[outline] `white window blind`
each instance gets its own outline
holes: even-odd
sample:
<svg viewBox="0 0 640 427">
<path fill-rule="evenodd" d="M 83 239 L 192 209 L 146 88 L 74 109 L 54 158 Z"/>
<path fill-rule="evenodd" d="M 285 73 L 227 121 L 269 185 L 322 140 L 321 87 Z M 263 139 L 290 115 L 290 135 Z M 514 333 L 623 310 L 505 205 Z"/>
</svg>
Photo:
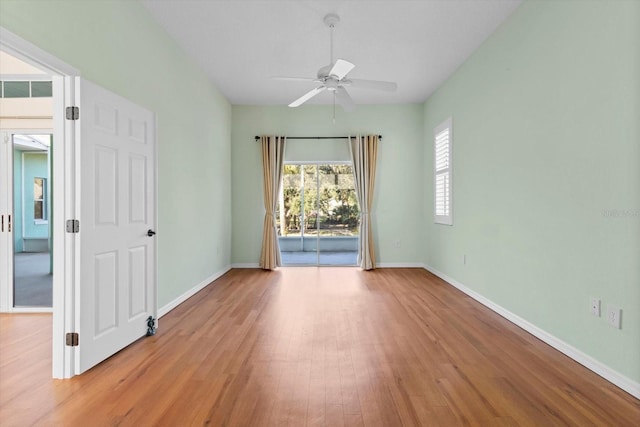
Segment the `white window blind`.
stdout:
<svg viewBox="0 0 640 427">
<path fill-rule="evenodd" d="M 434 221 L 439 224 L 452 225 L 453 221 L 452 212 L 452 119 L 450 117 L 434 129 Z"/>
</svg>

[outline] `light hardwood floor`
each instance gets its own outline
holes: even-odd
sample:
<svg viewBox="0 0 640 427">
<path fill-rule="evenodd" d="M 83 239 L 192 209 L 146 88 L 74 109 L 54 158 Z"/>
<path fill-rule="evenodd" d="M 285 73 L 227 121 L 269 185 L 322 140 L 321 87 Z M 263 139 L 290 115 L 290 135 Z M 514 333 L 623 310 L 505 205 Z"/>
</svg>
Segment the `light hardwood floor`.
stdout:
<svg viewBox="0 0 640 427">
<path fill-rule="evenodd" d="M 269 272 L 234 269 L 162 318 L 157 336 L 142 339 L 83 375 L 69 380 L 51 380 L 51 318 L 46 315 L 0 315 L 0 426 L 54 426 L 163 425 L 257 426 L 261 425 L 318 426 L 453 426 L 457 425 L 520 426 L 586 425 L 640 426 L 640 402 L 422 269 L 382 269 L 367 273 L 355 268 L 297 268 Z"/>
</svg>

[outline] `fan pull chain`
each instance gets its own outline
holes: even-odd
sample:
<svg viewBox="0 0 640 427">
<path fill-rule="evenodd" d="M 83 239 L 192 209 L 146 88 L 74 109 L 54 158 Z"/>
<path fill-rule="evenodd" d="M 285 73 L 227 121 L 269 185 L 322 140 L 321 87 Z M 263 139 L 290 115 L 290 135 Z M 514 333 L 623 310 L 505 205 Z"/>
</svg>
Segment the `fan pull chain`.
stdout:
<svg viewBox="0 0 640 427">
<path fill-rule="evenodd" d="M 334 90 L 333 93 L 333 124 L 337 123 L 336 122 L 336 118 L 335 114 L 336 108 L 336 95 Z"/>
</svg>

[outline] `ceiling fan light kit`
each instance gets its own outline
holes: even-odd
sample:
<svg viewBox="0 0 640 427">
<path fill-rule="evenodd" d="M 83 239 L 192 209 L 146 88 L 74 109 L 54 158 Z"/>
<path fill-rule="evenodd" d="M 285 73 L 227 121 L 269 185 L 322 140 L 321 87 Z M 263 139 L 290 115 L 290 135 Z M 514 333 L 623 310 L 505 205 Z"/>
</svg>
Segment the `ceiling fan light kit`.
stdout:
<svg viewBox="0 0 640 427">
<path fill-rule="evenodd" d="M 334 63 L 333 56 L 333 30 L 341 20 L 338 15 L 331 13 L 326 15 L 323 19 L 324 24 L 330 29 L 330 64 L 319 69 L 317 73 L 317 78 L 283 77 L 273 77 L 278 80 L 305 81 L 321 84 L 289 104 L 289 107 L 298 107 L 322 92 L 328 91 L 333 93 L 333 99 L 334 111 L 336 102 L 347 112 L 355 111 L 355 103 L 345 88 L 350 86 L 358 88 L 379 90 L 391 92 L 397 90 L 397 84 L 393 82 L 358 79 L 347 79 L 348 73 L 354 69 L 355 65 L 350 62 L 343 59 L 337 59 Z"/>
</svg>

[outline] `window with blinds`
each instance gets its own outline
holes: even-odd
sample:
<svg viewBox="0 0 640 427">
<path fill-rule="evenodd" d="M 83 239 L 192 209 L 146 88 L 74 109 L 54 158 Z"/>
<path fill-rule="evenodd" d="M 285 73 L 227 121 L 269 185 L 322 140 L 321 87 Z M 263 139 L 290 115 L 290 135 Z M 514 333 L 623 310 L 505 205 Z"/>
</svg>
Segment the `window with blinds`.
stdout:
<svg viewBox="0 0 640 427">
<path fill-rule="evenodd" d="M 452 119 L 450 117 L 434 129 L 434 222 L 438 224 L 452 225 L 452 139 Z"/>
</svg>

